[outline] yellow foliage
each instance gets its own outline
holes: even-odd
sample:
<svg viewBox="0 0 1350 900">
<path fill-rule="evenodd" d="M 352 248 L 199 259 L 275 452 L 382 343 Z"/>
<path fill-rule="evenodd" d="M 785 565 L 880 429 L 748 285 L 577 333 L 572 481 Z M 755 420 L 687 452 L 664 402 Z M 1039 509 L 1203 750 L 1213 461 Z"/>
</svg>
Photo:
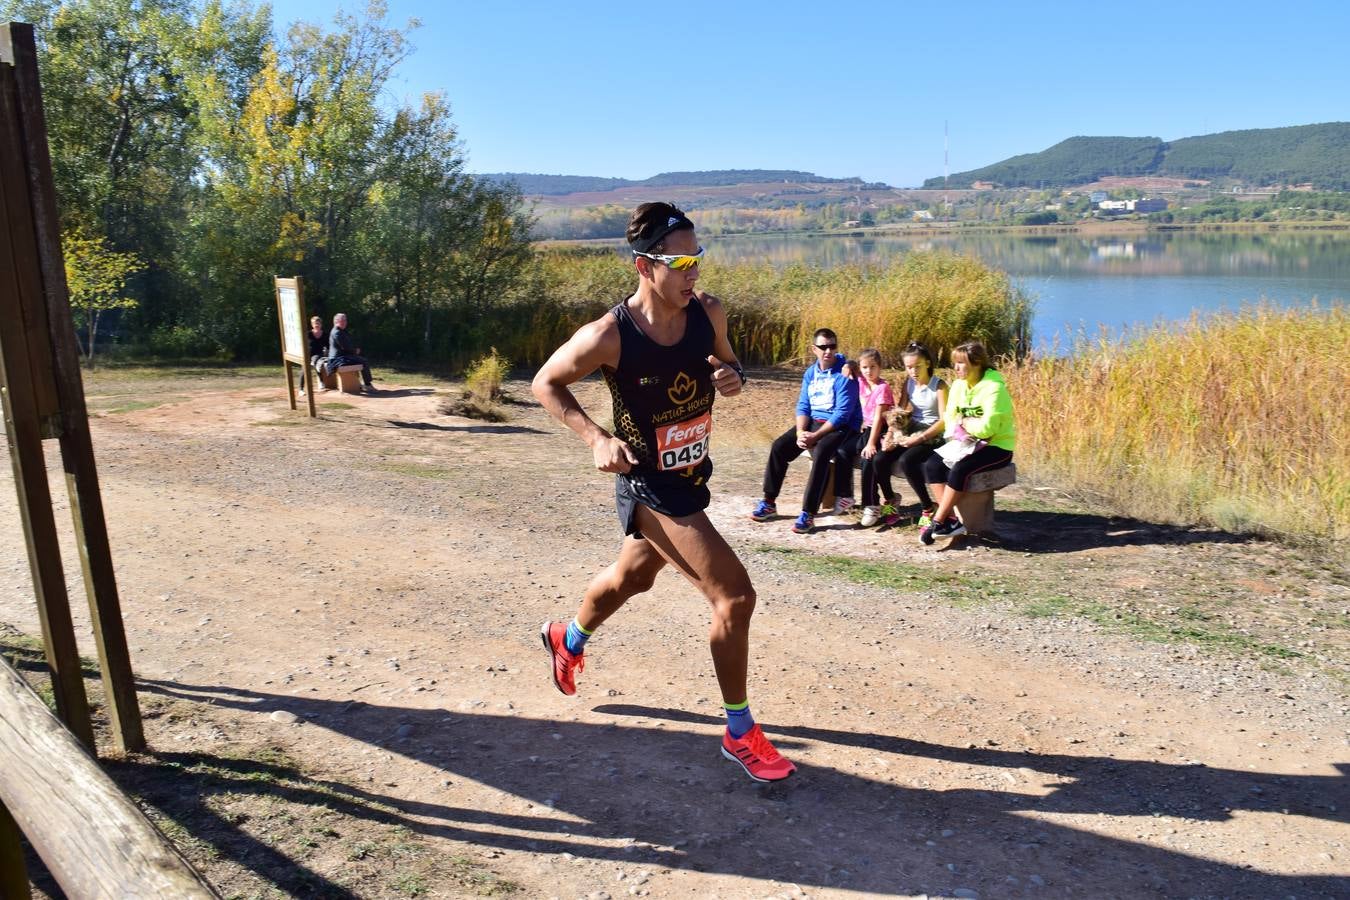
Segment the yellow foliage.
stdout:
<svg viewBox="0 0 1350 900">
<path fill-rule="evenodd" d="M 501 398 L 501 385 L 509 373 L 509 361 L 499 355 L 496 348 L 492 347 L 489 354 L 476 360 L 470 367 L 466 374 L 466 382 L 473 397 L 485 404 L 493 404 Z"/>
</svg>

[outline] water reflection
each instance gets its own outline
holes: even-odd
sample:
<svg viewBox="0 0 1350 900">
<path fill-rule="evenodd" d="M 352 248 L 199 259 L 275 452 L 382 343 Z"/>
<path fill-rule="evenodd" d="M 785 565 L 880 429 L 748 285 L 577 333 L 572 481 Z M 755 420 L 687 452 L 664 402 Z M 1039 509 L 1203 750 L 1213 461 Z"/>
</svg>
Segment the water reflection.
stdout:
<svg viewBox="0 0 1350 900">
<path fill-rule="evenodd" d="M 921 238 L 867 235 L 814 237 L 777 235 L 718 237 L 709 242 L 710 261 L 758 261 L 781 267 L 801 263 L 829 268 L 849 264 L 885 265 L 915 250 L 942 250 L 973 255 L 1009 274 L 1038 301 L 1033 327 L 1036 343 L 1044 347 L 1074 331 L 1118 330 L 1162 320 L 1187 319 L 1193 311 L 1229 309 L 1260 300 L 1280 305 L 1303 305 L 1315 299 L 1325 306 L 1350 298 L 1350 232 L 1281 232 L 1257 234 L 1176 232 L 1109 235 L 1019 235 L 995 233 L 928 235 Z"/>
<path fill-rule="evenodd" d="M 883 264 L 910 251 L 939 249 L 972 254 L 1012 274 L 1060 274 L 1067 270 L 1100 271 L 1104 268 L 1131 274 L 1311 274 L 1350 286 L 1350 232 L 1243 234 L 1203 234 L 1189 232 L 1130 235 L 1045 235 L 975 234 L 928 236 L 921 238 L 861 236 L 722 236 L 711 241 L 710 252 L 730 261 L 760 261 L 782 266 L 800 263 L 828 267 L 849 264 Z"/>
</svg>

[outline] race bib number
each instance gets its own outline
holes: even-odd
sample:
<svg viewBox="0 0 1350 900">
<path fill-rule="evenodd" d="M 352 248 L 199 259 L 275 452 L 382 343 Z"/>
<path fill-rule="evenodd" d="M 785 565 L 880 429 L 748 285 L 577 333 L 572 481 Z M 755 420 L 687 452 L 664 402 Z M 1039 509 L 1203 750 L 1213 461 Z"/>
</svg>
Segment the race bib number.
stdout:
<svg viewBox="0 0 1350 900">
<path fill-rule="evenodd" d="M 658 458 L 658 469 L 663 471 L 682 469 L 699 464 L 708 454 L 711 429 L 711 411 L 696 418 L 667 426 L 658 427 L 656 431 Z"/>
</svg>

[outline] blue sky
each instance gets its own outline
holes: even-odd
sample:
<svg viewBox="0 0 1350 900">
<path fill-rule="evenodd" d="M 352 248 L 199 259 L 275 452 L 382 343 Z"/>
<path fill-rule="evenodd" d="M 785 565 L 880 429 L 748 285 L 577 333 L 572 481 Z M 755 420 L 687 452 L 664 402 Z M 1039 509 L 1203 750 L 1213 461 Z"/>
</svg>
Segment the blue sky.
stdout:
<svg viewBox="0 0 1350 900">
<path fill-rule="evenodd" d="M 662 171 L 737 168 L 797 169 L 912 186 L 943 172 L 943 128 L 949 122 L 951 172 L 975 168 L 1021 153 L 1038 151 L 1072 135 L 1156 136 L 1165 140 L 1220 131 L 1350 120 L 1350 72 L 1344 64 L 1350 31 L 1350 3 L 1337 2 L 1139 2 L 1108 4 L 1053 2 L 878 3 L 720 2 L 638 3 L 388 0 L 388 22 L 401 25 L 417 17 L 413 53 L 391 82 L 390 102 L 416 101 L 424 91 L 441 90 L 450 102 L 474 172 L 517 171 L 644 178 Z M 335 4 L 316 0 L 273 0 L 279 31 L 295 20 L 330 23 Z M 342 8 L 356 13 L 365 4 L 348 2 Z"/>
</svg>

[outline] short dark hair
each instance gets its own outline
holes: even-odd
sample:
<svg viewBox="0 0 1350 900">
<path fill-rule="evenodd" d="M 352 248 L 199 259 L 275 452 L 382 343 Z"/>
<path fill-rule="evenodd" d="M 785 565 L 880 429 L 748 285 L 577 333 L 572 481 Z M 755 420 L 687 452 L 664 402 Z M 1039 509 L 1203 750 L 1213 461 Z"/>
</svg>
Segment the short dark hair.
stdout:
<svg viewBox="0 0 1350 900">
<path fill-rule="evenodd" d="M 813 342 L 816 338 L 823 337 L 827 337 L 829 340 L 837 342 L 838 338 L 834 331 L 829 328 L 822 327 L 816 330 L 813 336 Z"/>
<path fill-rule="evenodd" d="M 664 238 L 673 231 L 682 230 L 692 230 L 694 225 L 680 209 L 669 203 L 663 202 L 647 202 L 638 206 L 631 216 L 626 232 L 626 240 L 634 251 L 658 253 L 665 251 Z"/>
</svg>

